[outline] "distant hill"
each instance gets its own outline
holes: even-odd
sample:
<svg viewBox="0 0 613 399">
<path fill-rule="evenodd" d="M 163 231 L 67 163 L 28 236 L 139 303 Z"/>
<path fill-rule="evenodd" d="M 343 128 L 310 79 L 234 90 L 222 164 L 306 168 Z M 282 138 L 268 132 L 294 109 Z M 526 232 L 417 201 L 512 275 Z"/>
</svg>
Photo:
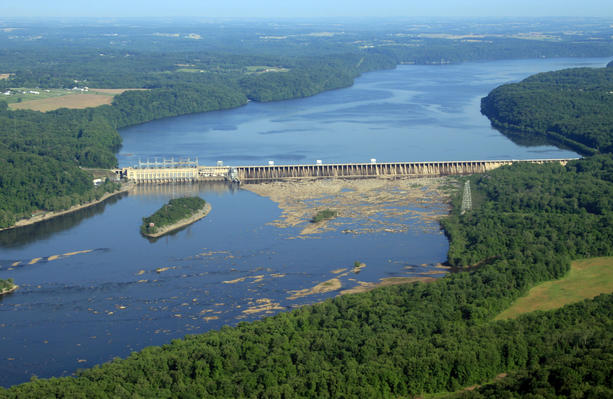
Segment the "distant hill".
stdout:
<svg viewBox="0 0 613 399">
<path fill-rule="evenodd" d="M 482 99 L 481 110 L 491 121 L 493 126 L 500 128 L 503 133 L 513 136 L 542 137 L 553 143 L 568 146 L 583 154 L 608 153 L 613 151 L 613 62 L 606 68 L 579 68 L 536 74 L 518 83 L 506 84 L 495 89 Z"/>
</svg>

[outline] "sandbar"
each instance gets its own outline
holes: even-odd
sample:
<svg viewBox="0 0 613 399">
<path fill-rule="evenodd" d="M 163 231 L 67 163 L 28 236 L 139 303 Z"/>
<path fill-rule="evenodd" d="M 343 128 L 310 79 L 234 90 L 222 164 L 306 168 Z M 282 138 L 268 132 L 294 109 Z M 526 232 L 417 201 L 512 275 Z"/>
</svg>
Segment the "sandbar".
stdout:
<svg viewBox="0 0 613 399">
<path fill-rule="evenodd" d="M 332 179 L 305 181 L 281 181 L 242 185 L 241 188 L 268 198 L 277 203 L 282 212 L 281 217 L 269 223 L 279 228 L 297 227 L 302 228 L 298 237 L 302 238 L 332 230 L 340 230 L 344 233 L 357 234 L 380 232 L 395 233 L 408 231 L 413 219 L 420 221 L 420 227 L 440 231 L 438 221 L 449 212 L 450 193 L 458 188 L 457 180 L 451 177 L 435 177 L 431 178 L 372 179 L 355 180 Z M 319 223 L 309 223 L 314 213 L 324 209 L 333 209 L 338 212 L 337 218 Z"/>
<path fill-rule="evenodd" d="M 350 289 L 344 290 L 339 293 L 342 295 L 358 293 L 366 292 L 372 290 L 376 288 L 395 285 L 405 284 L 417 282 L 432 282 L 437 280 L 437 278 L 429 277 L 391 277 L 381 279 L 379 283 L 375 283 L 359 282 L 358 281 L 359 285 Z"/>
<path fill-rule="evenodd" d="M 318 284 L 311 288 L 299 290 L 289 291 L 292 295 L 286 299 L 292 300 L 311 295 L 330 292 L 338 290 L 343 286 L 341 282 L 338 278 L 334 278 Z"/>
</svg>

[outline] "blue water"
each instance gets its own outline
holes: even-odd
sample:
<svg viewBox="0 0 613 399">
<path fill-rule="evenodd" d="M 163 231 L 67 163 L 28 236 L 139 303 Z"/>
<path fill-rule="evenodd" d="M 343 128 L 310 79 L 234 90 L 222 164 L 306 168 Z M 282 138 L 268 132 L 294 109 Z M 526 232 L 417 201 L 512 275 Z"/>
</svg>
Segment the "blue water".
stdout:
<svg viewBox="0 0 613 399">
<path fill-rule="evenodd" d="M 273 103 L 252 103 L 237 109 L 165 119 L 122 130 L 124 146 L 119 155 L 120 164 L 126 167 L 146 158 L 178 156 L 198 157 L 201 164 L 213 164 L 219 159 L 230 165 L 263 164 L 270 160 L 280 163 L 314 163 L 318 159 L 324 162 L 368 162 L 372 157 L 382 162 L 412 161 L 556 158 L 576 156 L 573 152 L 549 146 L 524 147 L 516 145 L 491 127 L 488 119 L 480 114 L 480 99 L 499 84 L 519 80 L 534 73 L 570 67 L 606 65 L 608 59 L 545 59 L 541 60 L 520 60 L 428 66 L 400 66 L 396 69 L 365 74 L 352 87 L 323 93 L 309 98 Z"/>
<path fill-rule="evenodd" d="M 312 239 L 295 239 L 301 228 L 281 229 L 268 224 L 280 216 L 281 210 L 270 200 L 226 184 L 144 186 L 128 195 L 91 208 L 27 228 L 0 233 L 0 279 L 13 278 L 21 287 L 16 293 L 0 298 L 0 385 L 6 386 L 29 380 L 32 375 L 42 377 L 70 375 L 78 368 L 89 367 L 147 346 L 166 343 L 172 339 L 263 316 L 270 313 L 243 313 L 249 306 L 271 303 L 272 313 L 329 298 L 337 293 L 322 294 L 291 300 L 291 291 L 308 288 L 336 276 L 332 270 L 351 267 L 356 259 L 367 264 L 365 270 L 340 278 L 345 290 L 360 281 L 375 282 L 384 277 L 421 275 L 432 271 L 434 264 L 446 261 L 447 241 L 438 229 L 407 217 L 399 220 L 409 227 L 405 233 L 344 234 L 337 230 L 318 234 Z M 537 72 L 574 66 L 604 66 L 606 59 L 508 61 L 440 66 L 402 66 L 395 70 L 369 73 L 359 78 L 353 87 L 298 100 L 264 104 L 251 103 L 238 109 L 161 120 L 122 130 L 124 145 L 119 155 L 121 166 L 153 156 L 198 156 L 202 165 L 222 160 L 227 164 L 246 164 L 267 162 L 364 161 L 373 158 L 383 161 L 407 161 L 568 157 L 576 154 L 550 146 L 520 147 L 492 129 L 479 111 L 479 99 L 496 86 Z M 212 204 L 213 210 L 205 219 L 152 243 L 138 234 L 141 218 L 154 212 L 170 198 L 198 194 Z"/>
<path fill-rule="evenodd" d="M 37 238 L 35 232 L 24 231 L 33 241 L 14 234 L 11 238 L 14 245 L 5 242 L 0 259 L 0 276 L 13 278 L 21 286 L 17 292 L 0 299 L 0 358 L 0 381 L 6 385 L 28 380 L 33 373 L 40 377 L 69 375 L 80 367 L 91 366 L 149 345 L 165 343 L 172 339 L 245 320 L 253 320 L 269 313 L 244 314 L 243 310 L 269 299 L 277 307 L 274 312 L 321 300 L 335 294 L 321 294 L 290 301 L 291 291 L 307 288 L 337 276 L 332 270 L 352 267 L 356 259 L 368 265 L 359 273 L 341 278 L 344 290 L 358 284 L 350 279 L 374 282 L 383 277 L 408 276 L 433 270 L 432 263 L 444 261 L 448 243 L 439 231 L 424 233 L 416 223 L 407 233 L 351 235 L 337 231 L 320 234 L 311 239 L 294 239 L 300 229 L 281 229 L 267 224 L 280 216 L 280 211 L 274 203 L 247 191 L 231 189 L 224 185 L 202 185 L 155 186 L 141 189 L 117 201 L 102 205 L 103 209 L 68 226 L 60 219 L 47 222 L 60 224 L 60 231 Z M 141 218 L 152 213 L 170 198 L 198 194 L 211 203 L 213 210 L 206 218 L 176 233 L 151 242 L 139 234 Z M 238 278 L 246 280 L 230 284 L 224 283 Z M 414 266 L 415 270 L 407 271 L 404 266 Z"/>
</svg>

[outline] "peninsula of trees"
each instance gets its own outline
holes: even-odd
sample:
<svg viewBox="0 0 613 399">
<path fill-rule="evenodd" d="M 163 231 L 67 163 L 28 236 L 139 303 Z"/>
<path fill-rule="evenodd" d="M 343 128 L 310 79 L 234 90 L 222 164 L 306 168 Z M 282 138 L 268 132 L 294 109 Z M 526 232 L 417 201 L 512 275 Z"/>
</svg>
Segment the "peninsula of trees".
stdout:
<svg viewBox="0 0 613 399">
<path fill-rule="evenodd" d="M 493 125 L 509 136 L 528 138 L 541 137 L 555 144 L 566 146 L 586 155 L 613 152 L 613 62 L 605 68 L 579 68 L 536 74 L 518 83 L 504 85 L 495 89 L 486 97 L 482 99 L 481 110 L 491 121 Z"/>
<path fill-rule="evenodd" d="M 183 198 L 172 199 L 158 210 L 152 215 L 144 218 L 140 230 L 142 234 L 148 237 L 158 237 L 165 234 L 195 222 L 204 217 L 209 213 L 211 207 L 206 201 L 199 197 L 181 197 Z"/>
</svg>

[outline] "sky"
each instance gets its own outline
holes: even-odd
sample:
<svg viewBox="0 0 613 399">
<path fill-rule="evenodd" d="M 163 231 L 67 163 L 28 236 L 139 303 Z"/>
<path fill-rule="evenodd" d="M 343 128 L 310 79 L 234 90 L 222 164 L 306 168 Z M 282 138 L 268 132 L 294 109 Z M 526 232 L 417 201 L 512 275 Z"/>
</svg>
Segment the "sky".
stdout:
<svg viewBox="0 0 613 399">
<path fill-rule="evenodd" d="M 562 17 L 613 17 L 613 0 L 607 0 L 410 0 L 213 0 L 72 0 L 28 0 L 16 1 L 2 0 L 0 6 L 0 16 L 5 17 L 197 17 L 281 18 L 360 17 L 537 17 L 541 16 Z"/>
</svg>

